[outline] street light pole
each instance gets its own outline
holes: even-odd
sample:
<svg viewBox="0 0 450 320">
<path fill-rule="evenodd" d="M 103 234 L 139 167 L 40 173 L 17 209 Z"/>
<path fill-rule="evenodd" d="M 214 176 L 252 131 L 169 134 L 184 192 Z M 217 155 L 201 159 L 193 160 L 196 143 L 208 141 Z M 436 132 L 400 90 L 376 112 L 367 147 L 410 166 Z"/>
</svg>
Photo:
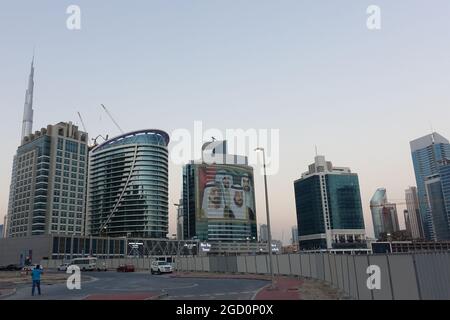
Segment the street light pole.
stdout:
<svg viewBox="0 0 450 320">
<path fill-rule="evenodd" d="M 266 168 L 265 153 L 265 149 L 260 147 L 259 147 L 254 150 L 257 151 L 262 151 L 263 155 L 263 162 L 264 176 L 265 192 L 266 212 L 267 218 L 268 240 L 269 259 L 270 263 L 271 283 L 271 288 L 273 289 L 275 288 L 274 281 L 273 265 L 272 248 L 271 226 L 270 221 L 269 209 L 268 192 L 267 181 Z"/>
</svg>

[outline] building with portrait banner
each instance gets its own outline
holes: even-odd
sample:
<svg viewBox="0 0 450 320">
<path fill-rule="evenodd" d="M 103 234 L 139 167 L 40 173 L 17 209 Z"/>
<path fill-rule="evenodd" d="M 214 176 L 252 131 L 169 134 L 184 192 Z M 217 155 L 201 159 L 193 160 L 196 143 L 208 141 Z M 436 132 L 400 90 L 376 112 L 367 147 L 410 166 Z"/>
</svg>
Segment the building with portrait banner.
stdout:
<svg viewBox="0 0 450 320">
<path fill-rule="evenodd" d="M 256 212 L 253 167 L 248 165 L 247 157 L 227 154 L 227 146 L 226 141 L 214 141 L 203 145 L 202 152 L 203 156 L 200 161 L 193 161 L 183 167 L 183 189 L 182 193 L 183 223 L 183 240 L 196 239 L 201 241 L 216 242 L 257 242 L 257 235 Z"/>
</svg>

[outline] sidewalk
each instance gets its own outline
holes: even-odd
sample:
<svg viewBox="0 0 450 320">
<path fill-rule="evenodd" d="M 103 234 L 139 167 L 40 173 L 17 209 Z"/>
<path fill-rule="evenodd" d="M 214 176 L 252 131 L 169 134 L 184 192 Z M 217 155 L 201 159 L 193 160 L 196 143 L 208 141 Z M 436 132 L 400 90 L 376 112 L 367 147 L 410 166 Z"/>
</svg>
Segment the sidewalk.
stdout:
<svg viewBox="0 0 450 320">
<path fill-rule="evenodd" d="M 321 281 L 311 279 L 282 276 L 276 276 L 274 280 L 275 287 L 272 289 L 270 283 L 258 291 L 253 298 L 255 300 L 339 300 L 346 299 L 346 297 L 336 289 Z M 242 279 L 265 280 L 269 281 L 271 280 L 270 276 L 265 275 L 243 274 L 204 273 L 186 272 L 179 272 L 171 276 L 174 277 L 188 278 L 233 279 Z"/>
</svg>

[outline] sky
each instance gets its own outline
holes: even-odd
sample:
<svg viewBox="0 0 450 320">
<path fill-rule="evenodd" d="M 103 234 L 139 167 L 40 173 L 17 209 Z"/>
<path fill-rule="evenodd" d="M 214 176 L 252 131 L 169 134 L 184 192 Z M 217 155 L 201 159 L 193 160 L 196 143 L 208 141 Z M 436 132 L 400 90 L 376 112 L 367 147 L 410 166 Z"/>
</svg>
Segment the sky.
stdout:
<svg viewBox="0 0 450 320">
<path fill-rule="evenodd" d="M 446 0 L 423 1 L 419 0 L 382 1 L 378 0 L 305 1 L 297 0 L 255 0 L 87 1 L 10 1 L 0 0 L 0 97 L 2 148 L 0 156 L 0 222 L 6 213 L 13 155 L 19 143 L 24 99 L 32 54 L 35 46 L 34 130 L 63 120 L 80 124 L 77 112 L 82 114 L 90 136 L 105 135 L 115 136 L 120 133 L 99 106 L 104 103 L 125 131 L 156 127 L 170 133 L 180 128 L 193 131 L 195 121 L 201 121 L 204 129 L 280 129 L 279 172 L 268 177 L 271 219 L 274 238 L 289 242 L 296 219 L 293 183 L 314 159 L 315 148 L 336 166 L 345 166 L 358 173 L 367 235 L 374 236 L 368 201 L 376 189 L 384 186 L 391 200 L 398 203 L 399 219 L 403 227 L 404 190 L 415 182 L 408 141 L 430 133 L 432 129 L 450 138 L 450 89 L 450 2 Z M 169 191 L 171 205 L 180 199 L 182 166 L 170 162 Z M 258 223 L 266 223 L 263 178 L 255 169 L 255 179 Z M 81 30 L 69 30 L 66 26 L 68 5 L 78 5 L 81 10 Z M 381 10 L 381 30 L 369 30 L 366 26 L 368 5 L 378 5 Z M 170 233 L 176 233 L 176 207 L 170 206 Z"/>
</svg>

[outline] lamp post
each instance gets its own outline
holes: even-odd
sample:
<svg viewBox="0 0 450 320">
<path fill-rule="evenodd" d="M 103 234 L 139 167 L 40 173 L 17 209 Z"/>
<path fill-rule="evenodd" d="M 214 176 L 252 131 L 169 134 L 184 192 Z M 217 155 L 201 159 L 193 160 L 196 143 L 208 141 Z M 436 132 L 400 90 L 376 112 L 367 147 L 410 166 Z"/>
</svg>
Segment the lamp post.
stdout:
<svg viewBox="0 0 450 320">
<path fill-rule="evenodd" d="M 180 239 L 184 239 L 184 234 L 183 234 L 179 235 L 178 232 L 179 214 L 179 210 L 182 205 L 180 204 L 175 203 L 173 204 L 177 209 L 177 233 L 176 242 L 176 261 L 177 273 L 179 270 L 179 266 L 180 250 Z M 184 233 L 184 231 L 182 232 Z"/>
<path fill-rule="evenodd" d="M 267 179 L 266 170 L 265 153 L 265 149 L 260 147 L 259 147 L 254 150 L 257 151 L 262 151 L 263 157 L 264 180 L 265 188 L 265 193 L 266 211 L 267 219 L 268 241 L 268 246 L 270 266 L 271 280 L 271 288 L 273 289 L 275 288 L 274 281 L 273 265 L 272 248 L 271 227 L 270 222 L 269 207 L 268 194 Z"/>
</svg>

